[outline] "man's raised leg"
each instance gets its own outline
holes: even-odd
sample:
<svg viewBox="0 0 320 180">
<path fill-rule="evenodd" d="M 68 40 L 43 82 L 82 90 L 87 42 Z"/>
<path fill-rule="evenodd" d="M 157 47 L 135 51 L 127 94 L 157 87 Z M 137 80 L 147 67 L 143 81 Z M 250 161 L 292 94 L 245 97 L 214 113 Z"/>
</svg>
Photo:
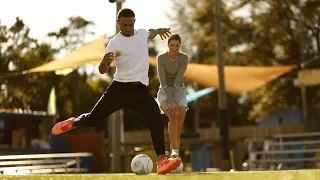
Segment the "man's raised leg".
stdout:
<svg viewBox="0 0 320 180">
<path fill-rule="evenodd" d="M 118 88 L 116 83 L 112 83 L 102 96 L 100 98 L 93 108 L 90 113 L 84 113 L 77 117 L 71 117 L 64 121 L 60 122 L 57 123 L 52 129 L 52 134 L 57 135 L 67 132 L 77 127 L 78 126 L 94 126 L 97 122 L 102 120 L 114 112 L 124 107 L 125 99 L 126 97 L 122 94 L 121 93 L 121 89 Z"/>
</svg>

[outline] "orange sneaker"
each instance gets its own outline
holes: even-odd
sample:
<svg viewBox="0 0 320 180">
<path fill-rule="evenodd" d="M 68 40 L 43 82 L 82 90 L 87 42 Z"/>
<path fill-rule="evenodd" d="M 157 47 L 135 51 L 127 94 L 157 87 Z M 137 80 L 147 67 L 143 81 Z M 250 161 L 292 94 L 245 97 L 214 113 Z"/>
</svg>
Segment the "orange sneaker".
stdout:
<svg viewBox="0 0 320 180">
<path fill-rule="evenodd" d="M 64 121 L 60 122 L 57 123 L 52 129 L 52 134 L 57 135 L 64 133 L 71 130 L 75 128 L 74 126 L 73 128 L 73 123 L 76 118 L 74 117 L 70 117 L 70 118 Z"/>
<path fill-rule="evenodd" d="M 174 158 L 176 159 L 172 159 L 168 160 L 165 156 L 165 158 L 163 158 L 157 162 L 157 174 L 166 174 L 175 169 L 180 165 L 181 161 L 182 161 L 180 157 Z"/>
</svg>

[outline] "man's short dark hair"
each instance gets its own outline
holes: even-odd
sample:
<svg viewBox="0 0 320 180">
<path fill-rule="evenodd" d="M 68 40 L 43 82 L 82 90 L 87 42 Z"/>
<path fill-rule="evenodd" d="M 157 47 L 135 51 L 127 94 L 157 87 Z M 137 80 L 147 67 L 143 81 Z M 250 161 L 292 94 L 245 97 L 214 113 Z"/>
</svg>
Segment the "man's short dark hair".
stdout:
<svg viewBox="0 0 320 180">
<path fill-rule="evenodd" d="M 135 14 L 134 13 L 131 9 L 127 8 L 125 8 L 121 9 L 118 13 L 117 17 L 118 21 L 121 17 L 131 17 L 135 18 Z"/>
</svg>

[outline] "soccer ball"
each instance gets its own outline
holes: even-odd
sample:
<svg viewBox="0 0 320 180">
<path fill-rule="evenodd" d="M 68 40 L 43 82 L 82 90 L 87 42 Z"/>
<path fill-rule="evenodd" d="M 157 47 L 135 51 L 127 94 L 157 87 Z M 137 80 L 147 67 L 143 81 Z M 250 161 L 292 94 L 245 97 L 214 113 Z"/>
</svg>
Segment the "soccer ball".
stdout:
<svg viewBox="0 0 320 180">
<path fill-rule="evenodd" d="M 179 173 L 183 172 L 183 162 L 181 162 L 179 166 L 175 169 L 169 172 L 172 173 Z M 169 160 L 172 160 L 174 158 L 169 158 Z"/>
<path fill-rule="evenodd" d="M 131 162 L 131 170 L 138 175 L 143 175 L 148 174 L 152 171 L 153 167 L 153 163 L 150 157 L 144 154 L 139 154 L 134 157 Z"/>
</svg>

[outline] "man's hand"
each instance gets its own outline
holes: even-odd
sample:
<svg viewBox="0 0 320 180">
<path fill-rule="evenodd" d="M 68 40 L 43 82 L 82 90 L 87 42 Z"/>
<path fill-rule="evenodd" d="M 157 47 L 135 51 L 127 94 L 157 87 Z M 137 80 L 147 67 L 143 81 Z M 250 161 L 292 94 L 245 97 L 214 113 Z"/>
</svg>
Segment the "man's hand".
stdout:
<svg viewBox="0 0 320 180">
<path fill-rule="evenodd" d="M 170 28 L 161 28 L 159 33 L 158 33 L 163 41 L 163 39 L 165 39 L 170 36 L 171 32 L 170 33 Z"/>
<path fill-rule="evenodd" d="M 99 65 L 99 72 L 102 74 L 104 74 L 109 68 L 112 61 L 115 60 L 116 53 L 112 52 L 109 52 L 105 54 L 101 61 Z"/>
<path fill-rule="evenodd" d="M 161 28 L 157 29 L 150 29 L 148 30 L 149 32 L 149 36 L 148 38 L 149 40 L 154 39 L 159 33 L 159 37 L 160 36 L 162 40 L 170 36 L 171 32 L 170 33 L 170 28 Z"/>
</svg>

